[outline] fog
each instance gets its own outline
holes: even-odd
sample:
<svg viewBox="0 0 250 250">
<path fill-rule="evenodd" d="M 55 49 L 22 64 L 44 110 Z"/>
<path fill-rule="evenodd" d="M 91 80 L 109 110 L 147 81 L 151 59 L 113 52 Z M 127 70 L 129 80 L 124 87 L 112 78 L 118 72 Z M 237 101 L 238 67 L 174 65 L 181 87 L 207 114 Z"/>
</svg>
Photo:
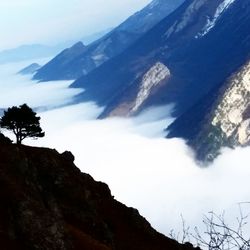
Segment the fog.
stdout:
<svg viewBox="0 0 250 250">
<path fill-rule="evenodd" d="M 48 83 L 38 84 L 30 80 L 30 76 L 17 74 L 20 70 L 32 63 L 32 61 L 26 61 L 24 62 L 15 63 L 9 64 L 5 64 L 1 65 L 0 70 L 0 90 L 1 88 L 0 108 L 4 108 L 22 103 L 29 103 L 30 106 L 38 108 L 51 108 L 61 106 L 71 102 L 71 98 L 75 95 L 83 91 L 79 89 L 70 89 L 66 88 L 73 82 L 71 81 L 57 81 L 52 84 Z M 38 63 L 45 63 L 50 59 L 46 58 L 44 59 L 37 60 Z"/>
<path fill-rule="evenodd" d="M 102 120 L 95 120 L 103 109 L 94 103 L 86 103 L 64 106 L 71 103 L 73 97 L 83 90 L 77 89 L 68 89 L 69 82 L 38 83 L 30 81 L 28 77 L 19 76 L 14 73 L 26 65 L 16 64 L 0 66 L 1 91 L 0 96 L 0 107 L 4 107 L 26 103 L 34 108 L 38 108 L 42 127 L 46 133 L 46 137 L 38 140 L 27 140 L 23 143 L 31 145 L 55 148 L 60 152 L 70 150 L 75 156 L 75 164 L 84 172 L 91 174 L 96 180 L 106 182 L 109 186 L 115 198 L 129 206 L 136 207 L 143 216 L 160 232 L 168 234 L 172 228 L 177 231 L 181 230 L 180 214 L 192 228 L 201 224 L 203 215 L 211 211 L 218 213 L 225 211 L 231 224 L 237 216 L 237 203 L 250 201 L 249 193 L 250 159 L 250 148 L 239 148 L 235 150 L 225 149 L 212 165 L 207 168 L 202 168 L 195 163 L 192 150 L 181 139 L 165 139 L 164 128 L 174 120 L 169 116 L 172 106 L 151 108 L 136 118 L 125 119 L 117 118 Z M 246 204 L 243 208 L 250 212 L 250 207 Z"/>
</svg>

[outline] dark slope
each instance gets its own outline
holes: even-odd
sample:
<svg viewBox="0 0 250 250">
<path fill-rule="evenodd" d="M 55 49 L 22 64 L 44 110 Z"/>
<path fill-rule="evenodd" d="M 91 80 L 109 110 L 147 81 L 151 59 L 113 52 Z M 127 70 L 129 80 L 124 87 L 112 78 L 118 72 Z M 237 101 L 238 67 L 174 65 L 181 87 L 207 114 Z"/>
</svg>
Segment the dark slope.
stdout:
<svg viewBox="0 0 250 250">
<path fill-rule="evenodd" d="M 165 86 L 151 96 L 146 102 L 147 105 L 152 104 L 164 104 L 172 102 L 176 102 L 176 108 L 175 115 L 179 115 L 191 107 L 201 98 L 222 82 L 235 71 L 238 67 L 244 63 L 249 56 L 250 46 L 249 40 L 250 12 L 250 2 L 247 0 L 237 0 L 226 10 L 225 10 L 217 21 L 215 27 L 209 31 L 206 35 L 200 36 L 207 23 L 207 17 L 212 19 L 218 7 L 224 1 L 212 0 L 192 0 L 185 3 L 169 16 L 157 25 L 123 53 L 109 61 L 89 74 L 77 80 L 72 87 L 82 87 L 87 90 L 78 100 L 94 100 L 103 105 L 108 105 L 108 110 L 116 109 L 117 105 L 121 105 L 119 100 L 124 99 L 127 94 L 127 88 L 137 90 L 143 76 L 152 65 L 159 61 L 166 65 L 170 70 L 171 74 L 171 78 L 167 80 Z"/>
<path fill-rule="evenodd" d="M 72 154 L 68 152 L 61 154 L 51 149 L 12 145 L 0 135 L 0 196 L 1 200 L 0 209 L 0 243 L 1 249 L 8 250 L 34 249 L 41 250 L 79 249 L 108 250 L 114 249 L 119 250 L 189 250 L 194 249 L 189 245 L 181 245 L 156 232 L 144 218 L 140 216 L 137 210 L 125 206 L 113 198 L 107 185 L 103 183 L 94 181 L 92 177 L 81 172 L 73 163 L 74 158 Z"/>
<path fill-rule="evenodd" d="M 40 69 L 34 77 L 34 79 L 45 81 L 48 80 L 75 79 L 89 72 L 111 58 L 119 54 L 146 32 L 180 5 L 184 0 L 155 0 L 139 12 L 136 13 L 112 31 L 97 41 L 87 46 L 84 51 L 75 55 L 70 55 L 69 58 L 63 58 L 61 59 L 57 57 Z"/>
<path fill-rule="evenodd" d="M 209 162 L 215 158 L 218 154 L 218 151 L 222 145 L 219 141 L 216 142 L 213 137 L 209 138 L 209 132 L 212 114 L 219 101 L 219 96 L 221 96 L 225 89 L 221 89 L 221 86 L 217 86 L 212 90 L 194 105 L 183 114 L 176 119 L 167 129 L 168 133 L 167 138 L 181 138 L 186 140 L 189 146 L 193 148 L 195 152 L 197 161 L 205 162 Z M 206 135 L 203 135 L 204 131 L 206 131 Z"/>
<path fill-rule="evenodd" d="M 210 162 L 219 154 L 222 147 L 229 147 L 233 148 L 237 146 L 250 146 L 250 140 L 250 91 L 249 87 L 250 81 L 250 61 L 248 60 L 240 67 L 224 82 L 217 86 L 207 95 L 197 102 L 194 106 L 179 117 L 168 127 L 168 138 L 176 137 L 180 137 L 185 139 L 191 147 L 195 150 L 197 159 L 204 162 Z"/>
<path fill-rule="evenodd" d="M 73 62 L 74 58 L 83 53 L 86 49 L 82 42 L 78 42 L 70 48 L 64 50 L 54 58 L 45 65 L 45 66 L 41 67 L 35 75 L 34 78 L 37 79 L 41 80 L 38 75 L 44 75 L 42 74 L 46 73 L 46 77 L 42 80 L 57 80 L 59 79 L 55 76 L 62 73 L 66 76 L 62 79 L 73 79 L 78 75 L 83 73 L 80 69 L 75 71 L 73 75 L 69 67 L 69 65 L 73 64 Z M 60 68 L 57 67 L 58 64 L 60 64 Z"/>
</svg>

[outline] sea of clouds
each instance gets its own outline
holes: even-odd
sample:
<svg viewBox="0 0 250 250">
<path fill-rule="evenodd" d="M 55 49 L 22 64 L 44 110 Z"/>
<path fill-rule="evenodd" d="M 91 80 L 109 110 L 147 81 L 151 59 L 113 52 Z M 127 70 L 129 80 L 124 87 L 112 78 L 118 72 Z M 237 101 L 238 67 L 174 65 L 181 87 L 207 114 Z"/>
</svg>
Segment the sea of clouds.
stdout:
<svg viewBox="0 0 250 250">
<path fill-rule="evenodd" d="M 23 62 L 9 65 L 0 65 L 0 108 L 26 103 L 36 109 L 41 117 L 41 125 L 47 136 L 38 140 L 27 140 L 23 143 L 31 145 L 55 148 L 60 152 L 70 150 L 75 156 L 75 164 L 84 172 L 91 174 L 96 180 L 106 182 L 109 186 L 115 198 L 129 206 L 135 207 L 159 231 L 168 235 L 172 228 L 177 232 L 181 231 L 182 225 L 180 215 L 184 217 L 187 224 L 192 228 L 198 225 L 202 228 L 202 216 L 208 212 L 213 211 L 219 214 L 225 210 L 227 219 L 233 224 L 238 214 L 238 203 L 250 201 L 249 185 L 250 167 L 250 148 L 240 148 L 233 150 L 225 149 L 212 165 L 206 168 L 199 166 L 194 159 L 192 150 L 181 139 L 165 139 L 164 129 L 174 120 L 169 116 L 172 106 L 162 107 L 156 107 L 146 111 L 137 117 L 128 119 L 116 118 L 101 120 L 95 119 L 104 109 L 93 103 L 82 103 L 74 105 L 70 104 L 74 96 L 80 93 L 82 89 L 69 89 L 70 81 L 61 81 L 45 83 L 38 83 L 30 80 L 30 76 L 22 76 L 15 74 L 30 62 Z M 247 203 L 243 205 L 244 212 L 250 211 L 250 205 Z"/>
</svg>

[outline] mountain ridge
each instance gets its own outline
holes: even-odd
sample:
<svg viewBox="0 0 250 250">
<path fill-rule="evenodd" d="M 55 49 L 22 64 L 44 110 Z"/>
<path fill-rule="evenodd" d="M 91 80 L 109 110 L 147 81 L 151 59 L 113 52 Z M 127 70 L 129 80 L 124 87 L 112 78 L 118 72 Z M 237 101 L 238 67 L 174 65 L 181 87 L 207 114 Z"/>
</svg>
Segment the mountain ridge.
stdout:
<svg viewBox="0 0 250 250">
<path fill-rule="evenodd" d="M 90 44 L 83 53 L 78 53 L 78 55 L 65 66 L 64 60 L 55 62 L 55 58 L 38 71 L 34 78 L 41 81 L 75 79 L 90 72 L 94 69 L 123 51 L 143 34 L 151 28 L 162 19 L 174 10 L 177 6 L 181 4 L 184 0 L 167 1 L 163 0 L 155 1 L 141 10 L 142 11 L 137 12 L 117 27 L 103 37 Z M 63 72 L 66 68 L 66 73 Z"/>
</svg>

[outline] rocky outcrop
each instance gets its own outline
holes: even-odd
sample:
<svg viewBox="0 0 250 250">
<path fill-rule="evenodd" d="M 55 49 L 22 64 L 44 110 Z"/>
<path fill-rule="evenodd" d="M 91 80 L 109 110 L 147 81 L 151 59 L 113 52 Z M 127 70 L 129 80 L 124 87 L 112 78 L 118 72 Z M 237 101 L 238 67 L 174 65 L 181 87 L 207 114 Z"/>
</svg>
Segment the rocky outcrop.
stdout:
<svg viewBox="0 0 250 250">
<path fill-rule="evenodd" d="M 217 156 L 222 146 L 226 147 L 247 146 L 250 142 L 250 70 L 250 60 L 236 72 L 226 83 L 222 88 L 215 102 L 210 108 L 210 110 L 203 122 L 205 124 L 199 133 L 198 137 L 200 142 L 196 139 L 194 146 L 205 152 L 205 159 L 212 160 Z M 209 147 L 204 144 L 207 140 Z M 212 148 L 211 145 L 215 145 Z"/>
<path fill-rule="evenodd" d="M 121 95 L 116 96 L 104 111 L 101 115 L 100 118 L 116 116 L 120 116 L 127 117 L 135 115 L 139 113 L 142 109 L 146 107 L 148 99 L 151 97 L 154 92 L 161 88 L 166 84 L 169 79 L 171 75 L 170 71 L 167 66 L 160 62 L 156 62 L 153 66 L 148 69 L 144 74 L 136 79 L 134 84 L 126 89 L 122 91 Z"/>
<path fill-rule="evenodd" d="M 142 105 L 147 99 L 155 87 L 156 87 L 165 79 L 170 76 L 170 72 L 168 68 L 163 64 L 159 62 L 158 62 L 150 68 L 148 72 L 144 75 L 142 80 L 140 84 L 139 90 L 136 97 L 134 106 L 133 107 L 131 111 L 131 112 L 135 112 L 139 110 L 139 109 Z"/>
<path fill-rule="evenodd" d="M 250 142 L 250 61 L 242 65 L 232 76 L 219 86 L 211 91 L 211 92 L 196 104 L 187 112 L 176 120 L 176 121 L 168 127 L 169 133 L 168 137 L 182 137 L 187 139 L 189 145 L 193 147 L 196 153 L 198 160 L 205 161 L 212 161 L 219 154 L 222 147 L 248 146 Z"/>
<path fill-rule="evenodd" d="M 0 241 L 1 249 L 12 250 L 26 249 L 47 250 L 67 250 L 71 249 L 80 250 L 84 249 L 105 250 L 175 250 L 189 250 L 194 249 L 189 244 L 183 245 L 169 239 L 155 231 L 145 219 L 140 215 L 136 209 L 129 208 L 114 199 L 107 185 L 103 183 L 94 181 L 92 177 L 81 172 L 73 163 L 74 158 L 70 151 L 60 154 L 54 150 L 43 148 L 35 148 L 19 145 L 5 144 L 0 141 Z"/>
<path fill-rule="evenodd" d="M 227 138 L 234 136 L 236 142 L 243 145 L 249 140 L 250 131 L 248 131 L 248 126 L 250 119 L 249 113 L 250 103 L 250 61 L 233 76 L 229 82 L 229 87 L 224 94 L 220 103 L 214 112 L 214 116 L 212 120 L 212 126 L 219 127 Z"/>
</svg>

